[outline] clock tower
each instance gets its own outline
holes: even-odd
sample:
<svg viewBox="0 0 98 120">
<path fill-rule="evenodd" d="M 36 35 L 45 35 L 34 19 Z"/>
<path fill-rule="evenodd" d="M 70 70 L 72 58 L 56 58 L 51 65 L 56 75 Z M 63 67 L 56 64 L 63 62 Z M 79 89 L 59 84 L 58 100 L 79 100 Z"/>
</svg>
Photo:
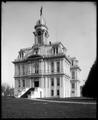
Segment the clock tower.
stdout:
<svg viewBox="0 0 98 120">
<path fill-rule="evenodd" d="M 47 39 L 49 36 L 48 31 L 48 27 L 47 29 L 46 23 L 43 17 L 43 7 L 41 7 L 40 12 L 40 18 L 36 23 L 35 28 L 34 26 L 35 31 L 33 32 L 35 39 L 35 45 L 43 45 L 47 44 Z"/>
</svg>

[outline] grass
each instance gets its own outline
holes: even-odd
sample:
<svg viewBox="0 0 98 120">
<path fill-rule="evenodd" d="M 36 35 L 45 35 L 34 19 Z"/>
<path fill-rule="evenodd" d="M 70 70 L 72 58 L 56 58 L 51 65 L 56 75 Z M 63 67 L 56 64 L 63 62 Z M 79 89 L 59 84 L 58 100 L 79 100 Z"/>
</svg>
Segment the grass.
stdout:
<svg viewBox="0 0 98 120">
<path fill-rule="evenodd" d="M 52 103 L 39 101 L 35 101 L 21 98 L 15 99 L 17 98 L 13 98 L 7 97 L 8 98 L 2 97 L 2 118 L 96 118 L 96 105 L 94 104 L 89 105 L 87 104 L 83 105 L 85 104 L 75 104 L 67 103 L 69 104 L 65 103 L 63 104 L 57 103 Z"/>
</svg>

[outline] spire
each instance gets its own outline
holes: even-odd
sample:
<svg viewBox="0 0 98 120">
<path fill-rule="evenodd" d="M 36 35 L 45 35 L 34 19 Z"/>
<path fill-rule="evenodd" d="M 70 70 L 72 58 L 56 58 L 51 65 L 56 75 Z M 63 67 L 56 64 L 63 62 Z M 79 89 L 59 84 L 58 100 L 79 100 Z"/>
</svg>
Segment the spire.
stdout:
<svg viewBox="0 0 98 120">
<path fill-rule="evenodd" d="M 40 18 L 36 23 L 37 27 L 39 25 L 45 25 L 45 27 L 47 27 L 46 24 L 45 20 L 43 16 L 43 6 L 41 6 L 40 11 Z"/>
<path fill-rule="evenodd" d="M 40 11 L 40 17 L 38 21 L 36 23 L 35 28 L 34 26 L 35 30 L 34 34 L 35 38 L 35 44 L 41 45 L 46 44 L 47 44 L 47 39 L 49 35 L 48 33 L 48 29 L 45 21 L 43 15 L 43 6 L 41 6 Z"/>
<path fill-rule="evenodd" d="M 41 6 L 40 12 L 40 16 L 42 16 L 42 14 L 43 6 Z"/>
</svg>

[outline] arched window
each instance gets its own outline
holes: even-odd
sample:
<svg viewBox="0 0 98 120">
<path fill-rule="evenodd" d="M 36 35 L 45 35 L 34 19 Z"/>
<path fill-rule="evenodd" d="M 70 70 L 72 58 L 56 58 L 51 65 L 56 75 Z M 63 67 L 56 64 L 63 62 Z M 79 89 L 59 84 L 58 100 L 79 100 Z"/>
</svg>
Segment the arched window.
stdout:
<svg viewBox="0 0 98 120">
<path fill-rule="evenodd" d="M 54 78 L 51 78 L 51 86 L 54 86 Z"/>
<path fill-rule="evenodd" d="M 58 60 L 57 65 L 57 72 L 60 72 L 60 62 Z"/>
<path fill-rule="evenodd" d="M 72 71 L 72 79 L 75 79 L 75 71 Z"/>
<path fill-rule="evenodd" d="M 55 54 L 55 48 L 53 48 L 53 54 Z"/>
<path fill-rule="evenodd" d="M 35 63 L 35 73 L 39 73 L 39 64 L 37 63 Z"/>
<path fill-rule="evenodd" d="M 57 96 L 61 95 L 60 94 L 60 91 L 58 89 L 57 91 Z"/>
<path fill-rule="evenodd" d="M 53 48 L 53 52 L 54 56 L 56 54 L 58 54 L 58 46 L 54 47 Z"/>
<path fill-rule="evenodd" d="M 57 78 L 57 86 L 60 86 L 60 78 Z"/>
<path fill-rule="evenodd" d="M 18 66 L 18 75 L 20 75 L 20 63 Z"/>
<path fill-rule="evenodd" d="M 23 80 L 23 87 L 25 87 L 25 80 Z"/>
<path fill-rule="evenodd" d="M 58 54 L 58 47 L 54 48 L 56 49 L 56 54 Z"/>
<path fill-rule="evenodd" d="M 54 90 L 51 90 L 51 96 L 54 96 Z"/>
<path fill-rule="evenodd" d="M 72 83 L 72 89 L 76 88 L 75 87 L 75 83 Z"/>
<path fill-rule="evenodd" d="M 51 62 L 51 71 L 53 74 L 54 70 L 54 62 Z"/>
<path fill-rule="evenodd" d="M 21 87 L 21 84 L 19 79 L 18 82 L 18 87 Z"/>
<path fill-rule="evenodd" d="M 24 63 L 22 66 L 23 72 L 23 76 L 25 73 Z"/>
</svg>

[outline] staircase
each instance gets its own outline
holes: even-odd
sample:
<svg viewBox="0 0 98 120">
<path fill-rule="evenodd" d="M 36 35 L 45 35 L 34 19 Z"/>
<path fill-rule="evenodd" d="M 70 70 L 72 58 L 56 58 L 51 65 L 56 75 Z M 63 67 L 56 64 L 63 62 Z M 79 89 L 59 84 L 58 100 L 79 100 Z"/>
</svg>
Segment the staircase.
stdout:
<svg viewBox="0 0 98 120">
<path fill-rule="evenodd" d="M 35 98 L 39 98 L 43 97 L 43 92 L 41 88 L 27 88 L 23 90 L 18 94 L 18 98 L 32 98 L 30 99 Z"/>
<path fill-rule="evenodd" d="M 19 99 L 27 90 L 28 92 L 29 88 L 24 88 L 26 89 L 21 90 L 21 92 L 19 92 L 18 97 Z"/>
<path fill-rule="evenodd" d="M 25 92 L 25 93 L 21 95 L 21 98 L 28 98 L 28 96 L 31 96 L 31 92 L 34 92 L 35 88 L 30 88 L 26 91 Z"/>
</svg>

